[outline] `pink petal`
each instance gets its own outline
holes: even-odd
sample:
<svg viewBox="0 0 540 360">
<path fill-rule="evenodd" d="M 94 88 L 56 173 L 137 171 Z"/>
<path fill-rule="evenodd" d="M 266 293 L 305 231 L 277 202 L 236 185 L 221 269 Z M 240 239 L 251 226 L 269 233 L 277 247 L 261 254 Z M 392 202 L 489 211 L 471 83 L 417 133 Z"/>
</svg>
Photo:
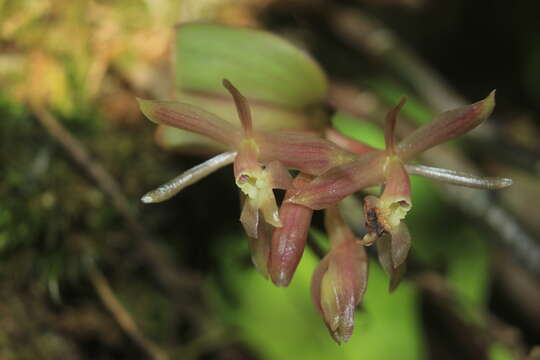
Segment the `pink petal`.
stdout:
<svg viewBox="0 0 540 360">
<path fill-rule="evenodd" d="M 274 228 L 269 224 L 263 221 L 258 228 L 258 233 L 256 238 L 250 238 L 250 245 L 251 255 L 252 261 L 256 269 L 266 278 L 268 278 L 268 266 L 272 234 Z"/>
<path fill-rule="evenodd" d="M 260 218 L 258 209 L 253 206 L 249 198 L 245 197 L 243 206 L 240 218 L 240 220 L 247 235 L 251 238 L 257 238 L 258 235 L 259 219 Z"/>
<path fill-rule="evenodd" d="M 278 228 L 283 227 L 279 215 L 279 211 L 274 194 L 271 188 L 269 188 L 261 191 L 264 199 L 259 209 L 263 215 L 266 222 Z"/>
</svg>

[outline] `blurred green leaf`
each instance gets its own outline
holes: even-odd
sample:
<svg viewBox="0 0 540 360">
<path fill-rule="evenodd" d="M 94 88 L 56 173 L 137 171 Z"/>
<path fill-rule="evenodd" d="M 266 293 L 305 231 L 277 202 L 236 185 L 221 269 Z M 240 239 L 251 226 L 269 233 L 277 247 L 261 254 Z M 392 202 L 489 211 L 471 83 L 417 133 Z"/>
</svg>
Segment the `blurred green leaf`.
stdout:
<svg viewBox="0 0 540 360">
<path fill-rule="evenodd" d="M 286 41 L 268 32 L 244 28 L 237 28 L 215 24 L 200 24 L 194 23 L 181 25 L 177 28 L 176 51 L 176 84 L 179 91 L 202 92 L 208 94 L 228 95 L 222 85 L 222 79 L 227 78 L 249 98 L 259 100 L 266 103 L 294 109 L 302 109 L 310 105 L 318 104 L 324 100 L 327 88 L 326 78 L 320 66 L 303 52 Z"/>
<path fill-rule="evenodd" d="M 489 358 L 492 360 L 514 360 L 518 359 L 514 356 L 513 356 L 511 352 L 500 344 L 494 344 L 490 346 L 489 351 Z"/>
<path fill-rule="evenodd" d="M 369 81 L 369 85 L 375 92 L 379 96 L 391 106 L 395 106 L 403 96 L 407 96 L 407 102 L 401 111 L 401 114 L 412 120 L 418 125 L 424 124 L 432 119 L 435 114 L 418 99 L 410 94 L 410 91 L 399 85 L 394 82 L 387 81 L 382 79 L 376 79 Z"/>
<path fill-rule="evenodd" d="M 489 274 L 489 256 L 487 245 L 483 236 L 479 232 L 472 228 L 464 228 L 456 234 L 457 241 L 452 242 L 453 248 L 449 253 L 448 266 L 448 280 L 459 297 L 460 302 L 463 309 L 463 315 L 464 319 L 481 325 L 486 325 L 479 323 L 483 320 L 483 315 L 489 294 L 488 289 L 490 277 Z"/>
<path fill-rule="evenodd" d="M 267 32 L 245 28 L 238 28 L 215 24 L 197 24 L 182 24 L 177 28 L 175 74 L 179 100 L 205 109 L 233 123 L 240 123 L 230 95 L 222 85 L 222 79 L 228 79 L 249 99 L 255 128 L 259 130 L 271 131 L 286 130 L 310 130 L 319 131 L 325 126 L 326 116 L 322 107 L 327 89 L 327 81 L 325 75 L 319 65 L 305 53 L 283 39 Z M 199 138 L 187 135 L 185 131 L 168 127 L 160 127 L 158 134 L 158 142 L 165 148 L 182 151 L 195 146 L 198 152 L 205 149 L 209 152 L 215 152 L 218 148 L 214 142 L 203 141 Z"/>
<path fill-rule="evenodd" d="M 344 134 L 355 139 L 363 142 L 373 147 L 381 149 L 385 147 L 383 130 L 381 128 L 366 120 L 360 119 L 344 113 L 337 112 L 332 118 L 332 125 L 338 130 Z"/>
</svg>

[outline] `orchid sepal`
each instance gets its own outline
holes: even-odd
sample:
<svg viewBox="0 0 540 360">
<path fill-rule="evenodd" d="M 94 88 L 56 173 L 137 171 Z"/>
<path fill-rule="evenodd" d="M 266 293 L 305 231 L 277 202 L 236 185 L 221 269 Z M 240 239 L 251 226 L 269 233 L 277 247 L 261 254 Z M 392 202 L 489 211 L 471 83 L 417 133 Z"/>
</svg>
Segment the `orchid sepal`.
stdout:
<svg viewBox="0 0 540 360">
<path fill-rule="evenodd" d="M 415 130 L 401 141 L 399 143 L 396 150 L 400 158 L 405 161 L 412 159 L 420 153 L 427 150 L 432 147 L 445 142 L 462 135 L 473 129 L 479 125 L 489 117 L 493 110 L 495 105 L 495 90 L 493 90 L 486 98 L 473 104 L 441 113 L 436 118 Z"/>
</svg>

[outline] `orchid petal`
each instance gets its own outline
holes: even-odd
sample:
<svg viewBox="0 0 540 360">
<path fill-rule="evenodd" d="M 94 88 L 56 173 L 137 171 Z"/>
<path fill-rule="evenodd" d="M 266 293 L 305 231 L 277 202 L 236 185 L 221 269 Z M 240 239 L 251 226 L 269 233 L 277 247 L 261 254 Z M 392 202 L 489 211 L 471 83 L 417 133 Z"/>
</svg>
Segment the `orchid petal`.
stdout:
<svg viewBox="0 0 540 360">
<path fill-rule="evenodd" d="M 268 278 L 268 265 L 273 228 L 271 225 L 265 222 L 259 223 L 257 237 L 255 238 L 251 237 L 250 240 L 251 259 L 256 269 L 266 278 Z"/>
<path fill-rule="evenodd" d="M 258 209 L 253 205 L 251 200 L 247 197 L 245 197 L 240 218 L 240 220 L 246 233 L 248 237 L 253 238 L 257 238 L 260 218 Z"/>
<path fill-rule="evenodd" d="M 259 208 L 264 216 L 264 220 L 268 223 L 274 226 L 279 228 L 283 226 L 280 219 L 279 214 L 279 209 L 277 205 L 276 200 L 271 187 L 261 190 L 262 193 L 261 198 L 263 198 L 262 202 Z"/>
</svg>

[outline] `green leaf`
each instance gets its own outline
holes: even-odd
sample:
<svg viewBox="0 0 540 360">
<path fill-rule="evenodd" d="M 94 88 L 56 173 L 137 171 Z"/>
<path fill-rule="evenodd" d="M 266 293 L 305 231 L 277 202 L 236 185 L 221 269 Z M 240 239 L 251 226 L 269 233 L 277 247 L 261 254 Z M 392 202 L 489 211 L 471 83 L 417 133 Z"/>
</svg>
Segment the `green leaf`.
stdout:
<svg viewBox="0 0 540 360">
<path fill-rule="evenodd" d="M 302 109 L 310 105 L 317 105 L 324 100 L 327 89 L 326 77 L 318 64 L 305 53 L 281 38 L 267 32 L 252 29 L 231 27 L 222 25 L 193 23 L 180 25 L 177 29 L 176 48 L 176 88 L 182 92 L 205 93 L 215 95 L 228 95 L 221 84 L 224 78 L 230 80 L 247 98 L 261 101 L 268 104 L 294 109 Z"/>
<path fill-rule="evenodd" d="M 268 32 L 245 28 L 238 28 L 215 24 L 190 23 L 181 25 L 176 30 L 175 71 L 177 98 L 182 102 L 198 106 L 235 124 L 239 123 L 238 116 L 230 95 L 222 85 L 222 80 L 226 78 L 249 100 L 255 129 L 264 131 L 297 130 L 322 131 L 327 121 L 323 106 L 327 89 L 327 79 L 321 67 L 308 55 L 285 40 Z M 221 147 L 216 143 L 171 127 L 160 127 L 156 138 L 163 148 L 190 153 L 214 153 Z"/>
</svg>

